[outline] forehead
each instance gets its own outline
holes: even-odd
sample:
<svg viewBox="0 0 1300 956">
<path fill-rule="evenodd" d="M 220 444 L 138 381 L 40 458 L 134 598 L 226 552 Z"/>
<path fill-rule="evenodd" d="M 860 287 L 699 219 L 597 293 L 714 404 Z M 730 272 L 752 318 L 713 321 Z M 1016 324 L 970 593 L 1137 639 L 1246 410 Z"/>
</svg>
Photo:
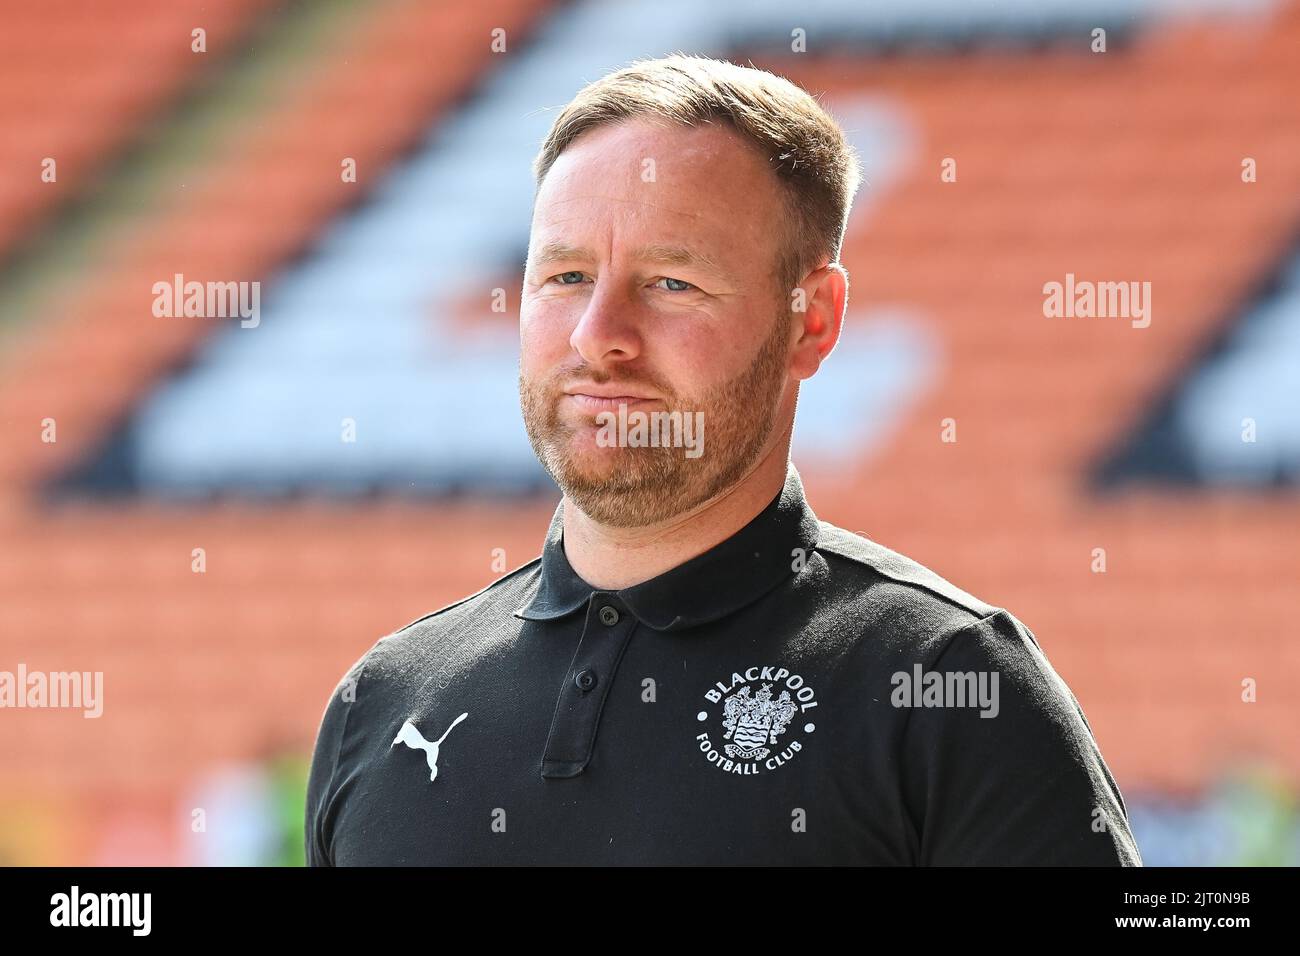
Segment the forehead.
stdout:
<svg viewBox="0 0 1300 956">
<path fill-rule="evenodd" d="M 550 242 L 588 242 L 607 247 L 624 239 L 647 241 L 687 241 L 704 247 L 719 260 L 736 267 L 747 261 L 766 271 L 786 218 L 780 186 L 759 150 L 722 122 L 689 128 L 666 120 L 634 119 L 591 130 L 579 137 L 555 160 L 538 193 L 532 228 L 534 245 Z"/>
</svg>

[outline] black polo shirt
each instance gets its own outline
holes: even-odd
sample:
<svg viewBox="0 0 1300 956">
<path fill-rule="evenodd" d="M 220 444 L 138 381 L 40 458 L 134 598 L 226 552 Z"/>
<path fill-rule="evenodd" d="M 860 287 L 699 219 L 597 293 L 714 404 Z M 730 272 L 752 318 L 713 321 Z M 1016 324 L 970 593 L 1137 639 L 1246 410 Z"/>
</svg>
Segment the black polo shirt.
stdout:
<svg viewBox="0 0 1300 956">
<path fill-rule="evenodd" d="M 310 865 L 611 864 L 998 864 L 1141 865 L 1122 798 L 1077 701 L 1045 657 L 1032 633 L 1007 611 L 985 604 L 916 563 L 865 538 L 816 519 L 792 464 L 782 491 L 764 511 L 724 543 L 649 581 L 617 591 L 594 589 L 577 576 L 565 557 L 558 507 L 540 556 L 479 592 L 382 637 L 349 669 L 327 705 L 316 744 L 307 793 L 306 846 Z"/>
</svg>

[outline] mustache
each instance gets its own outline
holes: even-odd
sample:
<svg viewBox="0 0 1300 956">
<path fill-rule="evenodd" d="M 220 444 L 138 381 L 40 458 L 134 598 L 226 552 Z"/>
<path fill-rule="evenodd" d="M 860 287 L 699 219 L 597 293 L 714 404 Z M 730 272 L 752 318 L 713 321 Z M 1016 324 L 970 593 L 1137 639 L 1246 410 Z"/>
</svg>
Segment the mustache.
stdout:
<svg viewBox="0 0 1300 956">
<path fill-rule="evenodd" d="M 544 383 L 544 388 L 551 393 L 562 392 L 567 387 L 581 383 L 592 383 L 598 385 L 614 384 L 649 390 L 664 396 L 670 401 L 676 398 L 676 391 L 665 382 L 653 376 L 614 373 L 597 371 L 584 364 L 552 373 Z"/>
</svg>

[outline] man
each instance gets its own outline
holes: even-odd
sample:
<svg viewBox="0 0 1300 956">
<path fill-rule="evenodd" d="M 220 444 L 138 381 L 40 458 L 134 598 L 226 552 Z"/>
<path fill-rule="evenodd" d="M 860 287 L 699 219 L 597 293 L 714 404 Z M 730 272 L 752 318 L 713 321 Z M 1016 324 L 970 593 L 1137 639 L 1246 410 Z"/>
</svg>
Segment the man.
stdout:
<svg viewBox="0 0 1300 956">
<path fill-rule="evenodd" d="M 315 864 L 1140 864 L 1122 799 L 1077 702 L 1022 623 L 902 556 L 815 518 L 789 456 L 798 387 L 834 349 L 845 314 L 848 278 L 837 260 L 860 171 L 840 129 L 807 92 L 764 71 L 677 55 L 638 63 L 589 85 L 558 117 L 534 165 L 538 186 L 522 295 L 520 393 L 526 427 L 536 454 L 564 493 L 539 556 L 480 592 L 382 637 L 346 674 L 325 710 L 310 776 L 306 828 L 308 862 Z"/>
</svg>

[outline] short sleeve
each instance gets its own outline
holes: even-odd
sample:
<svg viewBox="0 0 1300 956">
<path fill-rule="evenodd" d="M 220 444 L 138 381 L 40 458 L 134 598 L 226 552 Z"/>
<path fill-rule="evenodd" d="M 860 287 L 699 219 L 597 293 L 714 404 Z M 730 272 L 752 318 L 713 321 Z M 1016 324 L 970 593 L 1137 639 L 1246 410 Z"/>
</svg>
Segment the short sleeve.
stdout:
<svg viewBox="0 0 1300 956">
<path fill-rule="evenodd" d="M 1050 664 L 1030 630 L 1003 609 L 951 634 L 929 663 L 914 669 L 910 682 L 922 684 L 920 697 L 910 685 L 912 709 L 903 732 L 904 795 L 921 834 L 918 864 L 929 865 L 1141 866 L 1121 793 L 1105 763 L 1078 700 Z M 923 706 L 926 689 L 937 706 Z"/>
<path fill-rule="evenodd" d="M 308 777 L 305 810 L 305 842 L 306 864 L 310 867 L 333 867 L 330 832 L 339 756 L 352 704 L 356 699 L 357 689 L 365 664 L 364 657 L 349 669 L 334 690 L 326 706 L 318 731 Z"/>
</svg>

